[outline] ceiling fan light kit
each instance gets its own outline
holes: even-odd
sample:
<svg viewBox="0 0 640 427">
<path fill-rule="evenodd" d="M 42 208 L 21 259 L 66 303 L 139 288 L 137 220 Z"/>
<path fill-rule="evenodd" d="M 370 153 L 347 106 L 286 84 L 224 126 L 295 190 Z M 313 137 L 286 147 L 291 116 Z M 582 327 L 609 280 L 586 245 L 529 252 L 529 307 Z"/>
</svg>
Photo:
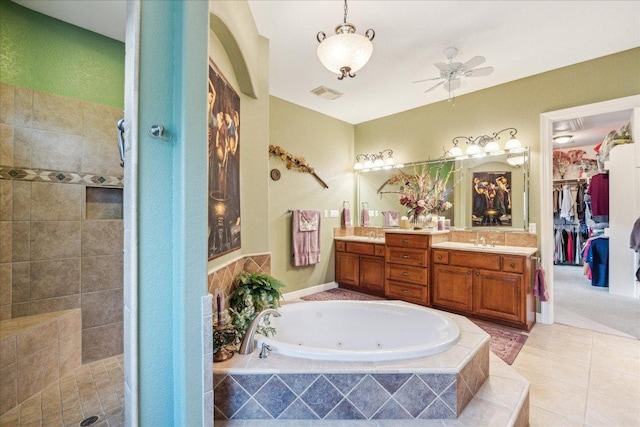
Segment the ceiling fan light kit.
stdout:
<svg viewBox="0 0 640 427">
<path fill-rule="evenodd" d="M 327 37 L 325 33 L 321 31 L 317 33 L 316 37 L 319 43 L 317 50 L 317 55 L 321 63 L 330 71 L 339 75 L 338 79 L 341 80 L 347 77 L 353 78 L 360 69 L 367 63 L 371 56 L 373 51 L 373 46 L 371 42 L 375 36 L 375 32 L 372 28 L 366 31 L 364 36 L 355 33 L 356 28 L 353 24 L 347 23 L 347 11 L 348 13 L 347 0 L 344 1 L 344 21 L 335 28 L 335 35 Z"/>
</svg>

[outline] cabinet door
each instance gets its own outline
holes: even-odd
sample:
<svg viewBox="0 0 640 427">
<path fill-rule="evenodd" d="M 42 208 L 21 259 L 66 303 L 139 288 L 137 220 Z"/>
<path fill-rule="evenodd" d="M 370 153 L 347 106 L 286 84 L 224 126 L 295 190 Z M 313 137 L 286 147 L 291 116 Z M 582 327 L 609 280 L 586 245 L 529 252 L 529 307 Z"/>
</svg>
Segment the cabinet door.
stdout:
<svg viewBox="0 0 640 427">
<path fill-rule="evenodd" d="M 359 255 L 343 252 L 336 252 L 336 263 L 335 280 L 340 284 L 355 286 L 359 286 Z"/>
<path fill-rule="evenodd" d="M 475 276 L 475 305 L 474 310 L 476 314 L 495 318 L 498 320 L 507 320 L 513 322 L 525 323 L 527 321 L 523 317 L 523 276 L 519 274 L 482 270 L 476 270 L 474 274 Z"/>
<path fill-rule="evenodd" d="M 362 288 L 380 294 L 384 294 L 384 281 L 385 263 L 384 258 L 378 257 L 362 256 L 360 257 L 359 274 L 359 283 Z"/>
<path fill-rule="evenodd" d="M 458 311 L 470 313 L 473 309 L 473 269 L 464 267 L 452 266 L 435 264 L 433 268 L 433 279 L 432 283 L 433 291 L 433 306 Z"/>
</svg>

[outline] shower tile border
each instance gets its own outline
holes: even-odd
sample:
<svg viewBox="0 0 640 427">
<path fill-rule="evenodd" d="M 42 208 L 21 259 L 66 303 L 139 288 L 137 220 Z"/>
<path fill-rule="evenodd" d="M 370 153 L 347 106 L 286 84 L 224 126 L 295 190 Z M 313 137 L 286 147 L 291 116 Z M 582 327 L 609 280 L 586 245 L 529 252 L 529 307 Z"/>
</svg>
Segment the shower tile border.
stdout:
<svg viewBox="0 0 640 427">
<path fill-rule="evenodd" d="M 0 165 L 0 180 L 5 180 L 67 184 L 76 184 L 92 186 L 120 188 L 124 187 L 124 176 L 108 176 L 85 173 L 29 168 L 23 168 Z"/>
</svg>

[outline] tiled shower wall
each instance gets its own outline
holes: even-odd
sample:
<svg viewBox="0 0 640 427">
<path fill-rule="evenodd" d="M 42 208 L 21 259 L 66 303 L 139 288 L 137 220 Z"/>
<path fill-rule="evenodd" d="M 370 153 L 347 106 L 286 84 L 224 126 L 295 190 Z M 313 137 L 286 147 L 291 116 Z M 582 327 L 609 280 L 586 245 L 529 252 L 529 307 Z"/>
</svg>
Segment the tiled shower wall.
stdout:
<svg viewBox="0 0 640 427">
<path fill-rule="evenodd" d="M 116 137 L 116 124 L 123 110 L 0 83 L 0 320 L 74 308 L 82 309 L 82 358 L 84 363 L 123 353 L 123 226 L 120 190 L 108 190 L 106 195 L 100 191 L 104 188 L 122 188 L 123 183 Z"/>
</svg>

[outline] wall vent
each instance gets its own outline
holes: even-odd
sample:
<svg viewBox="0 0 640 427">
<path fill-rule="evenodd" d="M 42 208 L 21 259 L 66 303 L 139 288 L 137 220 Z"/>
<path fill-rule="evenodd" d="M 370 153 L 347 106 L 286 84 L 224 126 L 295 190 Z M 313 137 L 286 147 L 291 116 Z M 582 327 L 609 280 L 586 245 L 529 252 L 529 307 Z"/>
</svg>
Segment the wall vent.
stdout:
<svg viewBox="0 0 640 427">
<path fill-rule="evenodd" d="M 324 86 L 320 86 L 310 91 L 316 95 L 325 99 L 332 100 L 336 99 L 342 96 L 344 94 L 335 90 L 328 88 Z"/>
</svg>

